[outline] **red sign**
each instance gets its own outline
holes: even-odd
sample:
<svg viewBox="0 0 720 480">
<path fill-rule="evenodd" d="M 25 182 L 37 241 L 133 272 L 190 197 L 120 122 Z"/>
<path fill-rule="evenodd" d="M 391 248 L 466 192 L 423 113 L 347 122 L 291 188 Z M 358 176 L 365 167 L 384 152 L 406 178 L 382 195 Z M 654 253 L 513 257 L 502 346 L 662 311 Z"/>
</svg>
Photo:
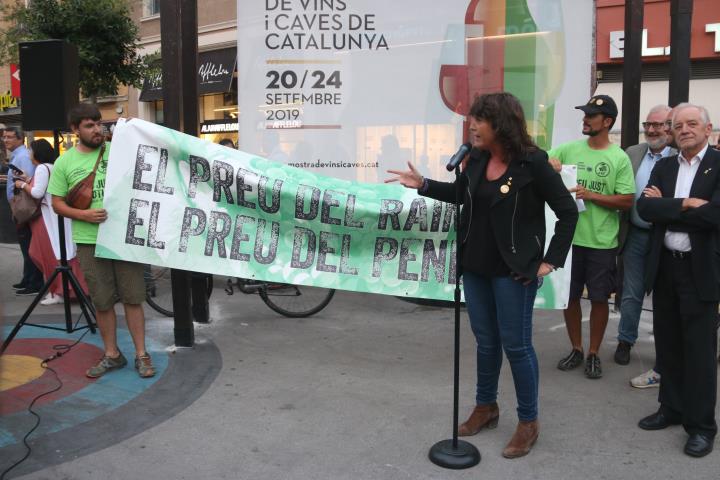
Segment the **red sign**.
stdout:
<svg viewBox="0 0 720 480">
<path fill-rule="evenodd" d="M 20 83 L 20 71 L 19 66 L 15 64 L 10 64 L 11 78 L 11 96 L 18 98 L 22 97 L 21 96 Z"/>
<path fill-rule="evenodd" d="M 624 46 L 624 0 L 597 0 L 597 19 L 596 56 L 598 64 L 621 63 Z M 720 8 L 718 8 L 718 0 L 693 0 L 690 58 L 694 59 L 720 59 Z M 670 42 L 670 8 L 671 0 L 645 0 L 644 7 L 642 50 L 643 61 L 669 62 Z"/>
</svg>

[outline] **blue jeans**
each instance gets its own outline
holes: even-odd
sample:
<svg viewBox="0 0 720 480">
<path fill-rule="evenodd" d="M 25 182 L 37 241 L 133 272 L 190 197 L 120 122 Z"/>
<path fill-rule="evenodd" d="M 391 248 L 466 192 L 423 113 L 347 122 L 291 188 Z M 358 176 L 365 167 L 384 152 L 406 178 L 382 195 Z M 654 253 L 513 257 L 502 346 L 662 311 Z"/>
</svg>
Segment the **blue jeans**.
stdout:
<svg viewBox="0 0 720 480">
<path fill-rule="evenodd" d="M 633 344 L 637 341 L 638 329 L 645 291 L 644 284 L 644 274 L 645 258 L 649 244 L 650 232 L 631 225 L 623 251 L 623 266 L 624 270 L 623 281 L 623 290 L 620 308 L 621 317 L 618 329 L 618 340 Z"/>
<path fill-rule="evenodd" d="M 537 359 L 532 343 L 532 310 L 538 286 L 535 280 L 526 286 L 510 277 L 486 277 L 464 271 L 463 278 L 466 305 L 477 344 L 477 384 L 476 405 L 491 404 L 497 400 L 498 381 L 502 363 L 502 351 L 504 350 L 510 364 L 516 391 L 518 416 L 521 421 L 535 421 L 538 415 L 538 396 L 539 374 Z"/>
</svg>

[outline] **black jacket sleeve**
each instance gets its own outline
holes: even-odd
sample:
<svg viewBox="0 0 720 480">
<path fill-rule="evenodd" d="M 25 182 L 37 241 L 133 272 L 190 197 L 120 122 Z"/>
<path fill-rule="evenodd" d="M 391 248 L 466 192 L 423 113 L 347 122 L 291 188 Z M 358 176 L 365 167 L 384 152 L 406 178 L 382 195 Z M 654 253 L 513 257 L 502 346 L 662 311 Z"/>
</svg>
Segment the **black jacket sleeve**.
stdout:
<svg viewBox="0 0 720 480">
<path fill-rule="evenodd" d="M 444 182 L 428 179 L 428 187 L 426 191 L 420 194 L 421 195 L 448 203 L 455 203 L 456 187 L 456 182 Z M 467 177 L 463 174 L 460 180 L 463 185 L 467 183 L 463 180 Z M 461 200 L 463 204 L 465 195 L 462 195 Z"/>
<path fill-rule="evenodd" d="M 683 199 L 670 197 L 654 198 L 648 198 L 643 194 L 637 202 L 638 213 L 644 219 L 649 222 L 668 225 L 671 231 L 680 231 L 687 232 L 716 230 L 720 222 L 720 181 L 716 186 L 707 204 L 700 207 L 683 210 L 682 205 Z M 670 192 L 664 192 L 661 179 L 663 171 L 668 168 L 668 162 L 675 161 L 677 157 L 668 157 L 660 161 L 652 171 L 648 186 L 657 186 L 665 194 Z"/>
<path fill-rule="evenodd" d="M 688 231 L 705 231 L 716 230 L 720 224 L 720 182 L 718 182 L 707 204 L 696 208 L 691 208 L 681 212 L 681 222 L 688 227 Z"/>
<path fill-rule="evenodd" d="M 578 212 L 576 204 L 560 176 L 549 164 L 547 155 L 543 150 L 533 154 L 533 175 L 535 180 L 536 190 L 540 196 L 550 207 L 558 218 L 555 224 L 554 234 L 551 240 L 543 261 L 557 267 L 563 266 L 571 246 L 578 217 Z"/>
<path fill-rule="evenodd" d="M 643 193 L 637 202 L 637 210 L 641 218 L 648 222 L 666 224 L 679 222 L 682 212 L 682 199 L 676 198 L 649 198 Z M 646 187 L 656 186 L 663 192 L 663 188 L 661 179 L 663 170 L 668 169 L 668 162 L 677 157 L 669 157 L 660 160 L 652 170 L 650 178 Z"/>
</svg>

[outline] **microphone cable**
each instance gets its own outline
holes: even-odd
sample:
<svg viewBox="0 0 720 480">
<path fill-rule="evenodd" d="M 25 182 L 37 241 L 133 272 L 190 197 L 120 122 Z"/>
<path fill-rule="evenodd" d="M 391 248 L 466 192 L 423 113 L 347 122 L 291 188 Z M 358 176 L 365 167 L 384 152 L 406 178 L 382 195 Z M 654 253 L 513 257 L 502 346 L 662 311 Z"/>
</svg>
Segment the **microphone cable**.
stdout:
<svg viewBox="0 0 720 480">
<path fill-rule="evenodd" d="M 36 418 L 35 424 L 24 436 L 22 442 L 26 449 L 24 456 L 2 472 L 0 475 L 0 480 L 4 480 L 9 472 L 24 462 L 30 455 L 32 451 L 31 447 L 28 442 L 29 436 L 39 427 L 41 420 L 40 415 L 32 409 L 37 401 L 44 397 L 60 390 L 64 385 L 56 370 L 55 370 L 47 364 L 69 353 L 87 334 L 91 330 L 87 329 L 73 344 L 58 344 L 51 346 L 55 353 L 41 361 L 40 366 L 44 369 L 52 372 L 57 382 L 57 387 L 37 395 L 28 406 L 27 411 Z"/>
</svg>

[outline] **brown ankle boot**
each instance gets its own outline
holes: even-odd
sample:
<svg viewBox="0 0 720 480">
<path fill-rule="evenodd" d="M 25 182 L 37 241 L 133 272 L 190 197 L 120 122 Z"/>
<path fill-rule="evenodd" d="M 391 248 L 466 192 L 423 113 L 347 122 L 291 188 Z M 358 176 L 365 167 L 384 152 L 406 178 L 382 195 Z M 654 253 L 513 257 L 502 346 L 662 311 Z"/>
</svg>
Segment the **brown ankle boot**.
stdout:
<svg viewBox="0 0 720 480">
<path fill-rule="evenodd" d="M 468 419 L 459 426 L 458 433 L 459 436 L 469 436 L 477 434 L 481 429 L 485 428 L 492 429 L 497 427 L 499 415 L 499 409 L 497 403 L 493 403 L 486 405 L 477 405 Z"/>
<path fill-rule="evenodd" d="M 523 456 L 529 453 L 529 452 L 539 436 L 539 425 L 537 420 L 529 422 L 520 421 L 514 434 L 510 441 L 501 454 L 506 458 L 515 458 Z"/>
</svg>

